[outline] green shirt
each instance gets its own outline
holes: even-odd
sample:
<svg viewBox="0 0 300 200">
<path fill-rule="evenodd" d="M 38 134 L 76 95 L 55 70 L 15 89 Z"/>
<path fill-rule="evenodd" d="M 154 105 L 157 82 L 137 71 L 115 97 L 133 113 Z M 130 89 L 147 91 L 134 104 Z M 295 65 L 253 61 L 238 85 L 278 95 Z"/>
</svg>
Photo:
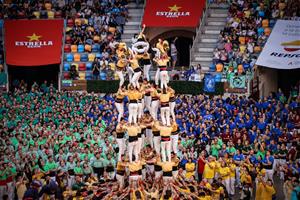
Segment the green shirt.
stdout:
<svg viewBox="0 0 300 200">
<path fill-rule="evenodd" d="M 54 162 L 49 163 L 51 162 L 47 162 L 44 167 L 44 170 L 47 172 L 53 170 L 54 170 L 58 167 L 56 163 L 53 161 Z"/>
<path fill-rule="evenodd" d="M 218 152 L 220 148 L 221 147 L 217 144 L 218 145 L 212 145 L 211 148 L 211 155 L 216 157 L 217 159 L 218 157 L 219 152 L 218 154 Z"/>
<path fill-rule="evenodd" d="M 74 169 L 75 174 L 83 174 L 83 171 L 81 167 L 77 167 L 77 165 Z"/>
<path fill-rule="evenodd" d="M 104 167 L 104 162 L 102 161 L 105 161 L 101 158 L 99 159 L 95 159 L 92 164 L 92 166 L 96 168 L 100 168 Z"/>
<path fill-rule="evenodd" d="M 235 147 L 227 147 L 226 149 L 229 154 L 235 154 L 236 152 L 236 151 Z"/>
<path fill-rule="evenodd" d="M 265 156 L 266 152 L 265 151 L 261 151 L 259 150 L 256 155 L 258 159 L 258 156 L 260 156 L 262 160 L 266 157 Z"/>
</svg>

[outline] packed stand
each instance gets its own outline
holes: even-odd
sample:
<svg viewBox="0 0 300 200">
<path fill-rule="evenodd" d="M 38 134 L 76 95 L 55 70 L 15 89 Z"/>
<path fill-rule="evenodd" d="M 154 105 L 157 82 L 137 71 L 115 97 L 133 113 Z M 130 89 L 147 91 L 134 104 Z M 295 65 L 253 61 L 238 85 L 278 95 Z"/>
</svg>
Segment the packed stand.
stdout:
<svg viewBox="0 0 300 200">
<path fill-rule="evenodd" d="M 41 196 L 55 196 L 59 199 L 73 197 L 84 197 L 88 199 L 115 199 L 147 197 L 156 198 L 171 196 L 175 199 L 190 199 L 189 195 L 201 199 L 212 197 L 214 199 L 236 197 L 240 190 L 243 199 L 249 199 L 254 196 L 258 199 L 272 199 L 278 194 L 273 185 L 273 179 L 277 176 L 284 181 L 283 189 L 286 199 L 296 199 L 299 189 L 299 137 L 300 119 L 299 108 L 300 98 L 295 89 L 292 98 L 289 102 L 280 91 L 264 99 L 258 101 L 233 95 L 227 98 L 222 97 L 192 96 L 178 95 L 176 99 L 176 121 L 179 136 L 177 157 L 173 151 L 171 160 L 175 159 L 178 167 L 177 179 L 163 184 L 161 180 L 153 178 L 165 168 L 155 169 L 155 175 L 147 172 L 153 165 L 150 160 L 146 162 L 147 180 L 135 182 L 125 180 L 125 185 L 121 187 L 114 177 L 119 175 L 122 165 L 119 164 L 119 153 L 116 128 L 118 124 L 118 113 L 115 106 L 117 102 L 115 95 L 106 95 L 102 97 L 96 94 L 60 92 L 46 82 L 39 86 L 35 83 L 30 91 L 26 91 L 27 86 L 22 81 L 12 93 L 1 95 L 0 100 L 1 151 L 0 190 L 1 197 L 11 199 L 16 195 L 19 199 L 34 198 Z M 151 145 L 146 145 L 141 154 L 141 158 L 156 157 Z M 124 117 L 128 116 L 127 106 L 129 102 L 125 98 L 124 102 L 125 106 Z"/>
<path fill-rule="evenodd" d="M 239 1 L 234 0 L 230 4 L 226 26 L 221 32 L 219 38 L 217 47 L 214 52 L 213 63 L 211 67 L 212 70 L 223 74 L 228 80 L 235 76 L 241 76 L 249 72 L 251 73 L 257 58 L 268 38 L 277 19 L 283 19 L 287 15 L 298 16 L 300 12 L 293 9 L 291 13 L 289 9 L 292 4 L 297 8 L 300 4 L 296 1 L 289 1 L 279 0 L 267 2 L 258 0 L 252 1 L 243 0 Z"/>
<path fill-rule="evenodd" d="M 64 50 L 65 54 L 64 65 L 64 79 L 70 79 L 89 80 L 93 79 L 112 80 L 116 77 L 114 77 L 115 64 L 117 61 L 115 54 L 115 45 L 117 41 L 120 41 L 123 30 L 123 27 L 127 19 L 128 11 L 126 7 L 128 1 L 121 0 L 112 2 L 104 1 L 99 4 L 96 4 L 92 1 L 85 3 L 85 2 L 75 7 L 76 11 L 75 18 L 68 18 L 67 23 L 65 42 Z"/>
</svg>

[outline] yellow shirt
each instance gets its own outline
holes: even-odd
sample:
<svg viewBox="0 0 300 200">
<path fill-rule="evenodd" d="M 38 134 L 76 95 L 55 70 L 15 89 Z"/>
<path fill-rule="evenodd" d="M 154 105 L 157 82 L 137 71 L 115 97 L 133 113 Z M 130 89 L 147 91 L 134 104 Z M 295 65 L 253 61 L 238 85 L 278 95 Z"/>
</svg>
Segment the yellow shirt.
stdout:
<svg viewBox="0 0 300 200">
<path fill-rule="evenodd" d="M 229 164 L 230 174 L 230 178 L 235 178 L 235 170 L 236 166 L 233 162 L 232 164 Z"/>
<path fill-rule="evenodd" d="M 158 93 L 156 89 L 154 89 L 154 90 L 150 92 L 151 97 L 154 98 L 158 98 Z"/>
<path fill-rule="evenodd" d="M 152 127 L 152 132 L 156 132 L 159 131 L 157 127 L 159 124 L 159 122 L 155 122 L 153 126 Z"/>
<path fill-rule="evenodd" d="M 162 171 L 165 172 L 171 172 L 172 171 L 172 167 L 176 164 L 173 162 L 157 162 L 157 166 L 158 165 L 162 167 Z"/>
<path fill-rule="evenodd" d="M 118 124 L 116 128 L 116 132 L 119 133 L 121 133 L 125 131 L 123 126 L 123 129 L 121 124 Z"/>
<path fill-rule="evenodd" d="M 135 90 L 128 90 L 126 94 L 128 96 L 129 100 L 138 100 L 140 95 L 140 92 Z"/>
<path fill-rule="evenodd" d="M 229 167 L 220 167 L 219 169 L 219 173 L 222 178 L 222 180 L 230 179 L 229 178 L 230 174 L 230 170 Z"/>
<path fill-rule="evenodd" d="M 219 161 L 215 161 L 215 173 L 219 173 L 219 168 L 220 170 L 221 165 Z"/>
<path fill-rule="evenodd" d="M 206 163 L 204 167 L 204 169 L 203 174 L 204 178 L 210 179 L 214 178 L 215 172 L 215 166 L 216 166 L 215 162 L 211 162 L 208 164 Z M 210 163 L 211 167 L 209 165 Z"/>
<path fill-rule="evenodd" d="M 127 60 L 125 59 L 119 59 L 117 63 L 117 67 L 120 68 L 124 69 L 122 68 L 126 67 L 127 63 Z"/>
<path fill-rule="evenodd" d="M 163 103 L 168 103 L 171 95 L 170 93 L 166 93 L 166 94 L 161 93 L 160 98 L 160 102 Z"/>
<path fill-rule="evenodd" d="M 139 127 L 137 126 L 124 126 L 124 129 L 126 129 L 129 136 L 137 136 L 139 132 Z"/>
<path fill-rule="evenodd" d="M 150 55 L 148 53 L 144 53 L 146 54 L 143 54 L 143 59 L 150 59 Z"/>
<path fill-rule="evenodd" d="M 132 68 L 135 69 L 139 67 L 138 60 L 135 58 L 132 59 L 128 61 L 130 62 Z"/>
<path fill-rule="evenodd" d="M 136 172 L 142 169 L 142 162 L 140 161 L 136 161 L 134 162 L 128 163 L 128 168 L 130 172 Z"/>
<path fill-rule="evenodd" d="M 252 179 L 250 175 L 245 175 L 247 174 L 243 173 L 241 175 L 241 183 L 252 184 Z"/>
<path fill-rule="evenodd" d="M 262 183 L 258 183 L 258 185 L 256 193 L 256 198 L 254 199 L 259 200 L 272 200 L 272 197 L 276 192 L 273 186 L 271 186 L 265 185 L 265 187 Z"/>
<path fill-rule="evenodd" d="M 160 136 L 171 136 L 172 128 L 173 127 L 161 126 L 157 126 L 157 128 L 160 132 Z"/>
<path fill-rule="evenodd" d="M 117 171 L 122 171 L 123 172 L 127 169 L 125 167 L 127 166 L 122 162 L 118 161 L 116 168 Z"/>
<path fill-rule="evenodd" d="M 125 96 L 123 92 L 119 91 L 118 91 L 116 95 L 116 98 L 119 99 L 124 99 Z"/>
<path fill-rule="evenodd" d="M 167 66 L 167 65 L 169 61 L 169 59 L 157 59 L 155 60 L 158 66 Z"/>
<path fill-rule="evenodd" d="M 185 164 L 186 174 L 186 178 L 188 178 L 188 179 L 195 175 L 195 163 L 191 162 L 193 163 L 187 163 Z"/>
<path fill-rule="evenodd" d="M 176 132 L 178 130 L 178 126 L 176 122 L 175 122 L 173 123 L 172 124 L 172 132 Z"/>
</svg>

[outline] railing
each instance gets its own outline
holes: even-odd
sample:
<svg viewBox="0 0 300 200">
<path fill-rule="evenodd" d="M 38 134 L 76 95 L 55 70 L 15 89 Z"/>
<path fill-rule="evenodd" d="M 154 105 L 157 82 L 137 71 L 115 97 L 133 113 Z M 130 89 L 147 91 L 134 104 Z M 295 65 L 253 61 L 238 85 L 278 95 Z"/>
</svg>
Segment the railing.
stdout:
<svg viewBox="0 0 300 200">
<path fill-rule="evenodd" d="M 193 35 L 193 41 L 191 46 L 190 47 L 190 61 L 192 61 L 193 55 L 194 57 L 193 53 L 195 46 L 198 41 L 196 41 L 199 36 L 199 32 L 201 32 L 203 27 L 205 24 L 207 16 L 207 12 L 208 12 L 210 5 L 209 0 L 206 0 L 205 8 L 204 9 L 202 15 L 201 20 L 198 27 L 196 29 L 196 33 L 194 37 Z"/>
</svg>

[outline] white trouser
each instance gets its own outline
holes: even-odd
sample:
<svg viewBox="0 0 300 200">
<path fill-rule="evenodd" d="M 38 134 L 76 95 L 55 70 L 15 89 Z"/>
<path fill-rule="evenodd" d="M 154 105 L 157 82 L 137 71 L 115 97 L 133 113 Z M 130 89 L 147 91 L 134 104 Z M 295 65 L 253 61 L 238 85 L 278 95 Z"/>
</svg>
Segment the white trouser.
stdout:
<svg viewBox="0 0 300 200">
<path fill-rule="evenodd" d="M 137 123 L 138 108 L 138 104 L 136 103 L 129 103 L 128 110 L 129 111 L 128 122 L 129 124 L 133 122 L 136 123 Z"/>
<path fill-rule="evenodd" d="M 141 75 L 141 72 L 134 72 L 133 76 L 131 80 L 131 84 L 136 88 L 139 88 L 140 86 L 139 82 L 138 82 Z"/>
<path fill-rule="evenodd" d="M 138 119 L 140 119 L 142 117 L 143 113 L 143 106 L 142 102 L 139 102 L 138 105 Z"/>
<path fill-rule="evenodd" d="M 137 145 L 137 149 L 138 153 L 139 154 L 142 148 L 142 137 L 138 137 Z"/>
<path fill-rule="evenodd" d="M 176 179 L 178 175 L 178 170 L 174 171 L 172 171 L 173 178 Z"/>
<path fill-rule="evenodd" d="M 173 180 L 173 177 L 171 176 L 163 176 L 163 182 L 166 183 L 167 183 Z"/>
<path fill-rule="evenodd" d="M 127 68 L 127 69 L 129 80 L 130 84 L 131 83 L 133 74 L 134 72 L 132 68 L 130 67 Z"/>
<path fill-rule="evenodd" d="M 241 184 L 240 179 L 240 167 L 236 167 L 236 181 L 238 186 L 242 185 Z"/>
<path fill-rule="evenodd" d="M 158 66 L 157 69 L 155 76 L 155 84 L 158 85 L 159 83 L 160 72 L 160 68 Z"/>
<path fill-rule="evenodd" d="M 72 187 L 75 182 L 75 176 L 74 175 L 70 175 L 68 178 L 68 187 L 71 188 L 72 188 Z"/>
<path fill-rule="evenodd" d="M 153 138 L 152 129 L 148 129 L 147 127 L 146 132 L 146 144 L 150 144 L 151 148 L 153 148 Z"/>
<path fill-rule="evenodd" d="M 151 114 L 155 121 L 156 120 L 157 120 L 158 109 L 159 105 L 159 100 L 154 100 L 156 101 L 152 101 L 151 104 Z"/>
<path fill-rule="evenodd" d="M 160 153 L 160 143 L 161 137 L 159 136 L 153 136 L 153 140 L 154 148 L 156 152 L 156 153 Z"/>
<path fill-rule="evenodd" d="M 230 178 L 226 178 L 228 179 L 222 180 L 222 182 L 228 192 L 229 194 L 230 188 Z"/>
<path fill-rule="evenodd" d="M 141 151 L 145 146 L 146 137 L 145 139 L 145 133 L 142 132 L 142 134 L 141 141 L 142 139 L 141 146 Z"/>
<path fill-rule="evenodd" d="M 116 178 L 119 184 L 120 188 L 123 188 L 124 186 L 124 176 L 117 174 L 116 173 Z"/>
<path fill-rule="evenodd" d="M 147 165 L 147 168 L 148 172 L 152 173 L 150 174 L 154 173 L 154 165 Z"/>
<path fill-rule="evenodd" d="M 272 180 L 273 183 L 273 176 L 274 172 L 273 169 L 266 169 L 266 177 L 267 181 L 268 179 Z"/>
<path fill-rule="evenodd" d="M 1 194 L 0 199 L 2 199 L 3 195 L 7 194 L 7 186 L 5 185 L 1 186 L 0 187 L 0 196 Z"/>
<path fill-rule="evenodd" d="M 123 71 L 117 70 L 116 71 L 117 76 L 118 75 L 120 82 L 119 83 L 119 87 L 121 87 L 124 83 L 124 76 Z"/>
<path fill-rule="evenodd" d="M 140 179 L 140 176 L 138 175 L 132 175 L 130 176 L 129 177 L 129 181 L 136 181 Z"/>
<path fill-rule="evenodd" d="M 145 96 L 144 99 L 145 107 L 150 113 L 151 109 L 151 96 Z"/>
<path fill-rule="evenodd" d="M 166 88 L 169 86 L 167 84 L 169 81 L 168 71 L 164 70 L 162 71 L 160 71 L 160 81 L 161 79 L 160 87 L 163 88 L 163 87 Z"/>
<path fill-rule="evenodd" d="M 235 178 L 234 177 L 230 177 L 229 182 L 229 186 L 230 190 L 229 188 L 228 192 L 230 195 L 234 195 L 235 193 Z"/>
<path fill-rule="evenodd" d="M 121 158 L 121 154 L 122 156 L 125 152 L 125 139 L 123 138 L 116 138 L 116 142 L 117 142 L 119 148 L 119 152 L 118 159 L 120 162 Z"/>
<path fill-rule="evenodd" d="M 207 182 L 211 184 L 213 183 L 213 178 L 207 178 Z"/>
<path fill-rule="evenodd" d="M 144 77 L 145 79 L 146 77 L 147 81 L 150 81 L 149 72 L 151 65 L 151 64 L 147 65 L 144 65 L 143 69 Z"/>
<path fill-rule="evenodd" d="M 171 142 L 172 150 L 177 156 L 178 148 L 178 134 L 174 135 L 171 135 Z"/>
<path fill-rule="evenodd" d="M 161 114 L 161 118 L 163 125 L 171 126 L 170 125 L 170 108 L 168 107 L 162 107 L 160 108 Z"/>
<path fill-rule="evenodd" d="M 280 159 L 274 159 L 273 166 L 273 171 L 275 171 L 280 164 Z"/>
<path fill-rule="evenodd" d="M 118 112 L 118 122 L 120 122 L 122 115 L 123 117 L 124 111 L 124 106 L 123 102 L 121 103 L 117 103 L 116 101 L 115 105 Z"/>
<path fill-rule="evenodd" d="M 130 142 L 128 143 L 128 147 L 129 161 L 132 162 L 132 152 L 135 156 L 135 160 L 138 160 L 138 148 L 137 141 L 133 141 L 135 142 Z"/>
<path fill-rule="evenodd" d="M 143 168 L 142 171 L 142 180 L 145 180 L 146 178 L 146 168 Z"/>
<path fill-rule="evenodd" d="M 170 108 L 170 113 L 173 121 L 176 121 L 175 112 L 174 113 L 175 105 L 176 105 L 175 100 L 174 102 L 170 102 L 169 104 Z"/>
<path fill-rule="evenodd" d="M 15 192 L 14 194 L 15 185 L 13 181 L 8 183 L 7 184 L 7 189 L 8 199 L 14 199 L 14 196 Z"/>
<path fill-rule="evenodd" d="M 162 171 L 155 171 L 155 179 L 159 179 L 162 175 Z"/>
<path fill-rule="evenodd" d="M 161 147 L 162 161 L 165 162 L 166 162 L 166 153 L 167 155 L 168 161 L 171 161 L 171 141 L 161 141 Z"/>
</svg>

